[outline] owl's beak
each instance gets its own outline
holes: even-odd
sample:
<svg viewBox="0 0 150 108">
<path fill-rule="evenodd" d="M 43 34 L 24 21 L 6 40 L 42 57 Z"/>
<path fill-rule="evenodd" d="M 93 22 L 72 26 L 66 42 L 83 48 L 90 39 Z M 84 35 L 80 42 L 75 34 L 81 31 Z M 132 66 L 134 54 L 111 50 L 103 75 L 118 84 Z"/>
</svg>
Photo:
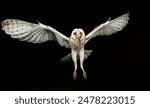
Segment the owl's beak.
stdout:
<svg viewBox="0 0 150 108">
<path fill-rule="evenodd" d="M 79 31 L 76 36 L 77 36 L 78 40 L 79 39 L 83 36 L 82 35 Z"/>
</svg>

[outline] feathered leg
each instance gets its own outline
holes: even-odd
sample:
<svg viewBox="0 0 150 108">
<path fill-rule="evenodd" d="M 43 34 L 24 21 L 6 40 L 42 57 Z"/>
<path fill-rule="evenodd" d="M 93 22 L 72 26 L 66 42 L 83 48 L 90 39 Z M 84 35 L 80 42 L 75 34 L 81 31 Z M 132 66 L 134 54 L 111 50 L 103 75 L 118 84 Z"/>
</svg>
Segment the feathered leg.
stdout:
<svg viewBox="0 0 150 108">
<path fill-rule="evenodd" d="M 72 59 L 74 63 L 74 68 L 73 77 L 75 81 L 77 76 L 76 70 L 77 72 L 77 51 L 76 50 L 72 50 Z"/>
<path fill-rule="evenodd" d="M 82 48 L 79 53 L 80 57 L 80 66 L 83 72 L 83 75 L 84 79 L 87 79 L 87 75 L 83 67 L 84 57 L 84 48 Z"/>
</svg>

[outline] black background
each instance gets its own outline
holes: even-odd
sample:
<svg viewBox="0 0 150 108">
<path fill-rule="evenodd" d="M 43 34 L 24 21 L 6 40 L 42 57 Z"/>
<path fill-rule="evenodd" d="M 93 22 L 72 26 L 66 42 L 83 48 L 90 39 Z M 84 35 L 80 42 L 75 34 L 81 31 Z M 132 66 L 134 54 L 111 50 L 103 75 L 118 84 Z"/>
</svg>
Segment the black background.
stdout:
<svg viewBox="0 0 150 108">
<path fill-rule="evenodd" d="M 13 39 L 8 35 L 5 34 L 4 31 L 0 30 L 0 74 L 1 80 L 0 89 L 3 90 L 149 90 L 149 74 L 150 55 L 149 51 L 150 47 L 149 26 L 148 28 L 149 20 L 149 14 L 147 5 L 145 1 L 140 2 L 136 1 L 136 2 L 129 0 L 105 0 L 95 1 L 91 0 L 85 1 L 71 1 L 67 0 L 59 1 L 31 1 L 34 2 L 23 0 L 25 1 L 9 1 L 1 3 L 0 16 L 0 21 L 11 18 L 18 19 L 34 23 L 37 23 L 36 20 L 40 21 L 42 23 L 50 26 L 55 28 L 64 34 L 69 37 L 73 29 L 79 27 L 83 29 L 86 34 L 92 30 L 95 27 L 104 22 L 108 20 L 109 17 L 115 18 L 127 12 L 130 12 L 130 19 L 128 24 L 122 31 L 112 35 L 108 37 L 101 37 L 101 36 L 91 39 L 85 47 L 85 49 L 92 49 L 93 51 L 92 55 L 84 62 L 84 67 L 88 75 L 88 80 L 86 81 L 83 79 L 82 74 L 80 67 L 78 69 L 78 76 L 76 81 L 73 80 L 72 75 L 74 69 L 73 62 L 61 62 L 61 58 L 70 53 L 70 49 L 66 49 L 65 47 L 61 47 L 58 43 L 53 41 L 40 44 L 34 44 L 26 42 L 21 42 L 17 39 Z"/>
</svg>

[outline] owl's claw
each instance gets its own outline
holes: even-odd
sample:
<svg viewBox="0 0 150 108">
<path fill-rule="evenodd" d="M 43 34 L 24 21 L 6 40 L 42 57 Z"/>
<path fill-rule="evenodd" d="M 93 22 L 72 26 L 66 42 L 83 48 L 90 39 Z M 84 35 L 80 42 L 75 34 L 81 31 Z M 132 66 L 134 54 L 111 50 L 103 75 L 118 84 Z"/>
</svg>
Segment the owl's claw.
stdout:
<svg viewBox="0 0 150 108">
<path fill-rule="evenodd" d="M 73 75 L 73 79 L 76 80 L 77 76 L 76 72 L 74 72 Z"/>
<path fill-rule="evenodd" d="M 86 72 L 83 72 L 83 76 L 85 80 L 87 80 L 87 76 Z"/>
</svg>

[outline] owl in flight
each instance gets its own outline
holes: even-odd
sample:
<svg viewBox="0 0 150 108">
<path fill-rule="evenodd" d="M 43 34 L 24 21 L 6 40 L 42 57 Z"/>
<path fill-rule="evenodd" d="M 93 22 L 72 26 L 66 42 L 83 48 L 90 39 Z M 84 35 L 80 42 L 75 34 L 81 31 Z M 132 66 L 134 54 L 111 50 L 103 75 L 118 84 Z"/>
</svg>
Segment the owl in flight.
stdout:
<svg viewBox="0 0 150 108">
<path fill-rule="evenodd" d="M 68 37 L 61 33 L 55 29 L 51 27 L 38 22 L 38 24 L 35 24 L 24 21 L 19 20 L 15 19 L 7 19 L 3 21 L 2 20 L 1 26 L 2 24 L 2 30 L 4 30 L 6 34 L 11 35 L 12 38 L 16 38 L 20 40 L 21 41 L 25 41 L 35 43 L 40 43 L 53 40 L 57 41 L 61 46 L 64 46 L 71 49 L 71 53 L 62 58 L 62 61 L 66 61 L 70 59 L 72 59 L 74 63 L 74 69 L 73 76 L 74 80 L 76 79 L 77 75 L 77 59 L 80 59 L 80 67 L 82 70 L 84 79 L 87 79 L 87 75 L 83 67 L 83 65 L 84 59 L 85 59 L 91 54 L 92 50 L 85 50 L 84 47 L 88 41 L 92 38 L 97 36 L 101 36 L 105 35 L 107 36 L 122 30 L 127 24 L 129 19 L 129 13 L 126 13 L 112 20 L 111 21 L 109 17 L 109 20 L 102 24 L 98 26 L 89 33 L 87 34 L 80 28 L 75 28 L 72 32 L 70 37 Z"/>
</svg>

